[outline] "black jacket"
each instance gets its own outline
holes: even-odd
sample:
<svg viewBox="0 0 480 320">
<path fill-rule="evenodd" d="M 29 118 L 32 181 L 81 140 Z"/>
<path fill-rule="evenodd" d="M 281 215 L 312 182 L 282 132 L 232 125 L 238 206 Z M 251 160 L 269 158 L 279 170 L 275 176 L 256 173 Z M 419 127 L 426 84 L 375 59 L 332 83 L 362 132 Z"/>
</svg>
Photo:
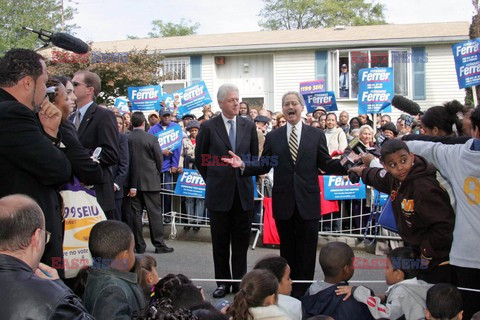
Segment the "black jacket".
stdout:
<svg viewBox="0 0 480 320">
<path fill-rule="evenodd" d="M 33 198 L 40 205 L 45 217 L 46 229 L 52 233 L 52 238 L 46 246 L 42 261 L 48 265 L 52 265 L 52 258 L 63 257 L 63 220 L 57 189 L 65 183 L 70 181 L 72 172 L 71 166 L 65 154 L 53 144 L 51 139 L 44 133 L 43 128 L 34 112 L 17 100 L 4 90 L 0 89 L 0 197 L 13 194 L 24 194 Z M 63 270 L 59 270 L 59 274 L 63 275 Z"/>
<path fill-rule="evenodd" d="M 87 312 L 81 301 L 70 289 L 65 286 L 61 280 L 57 280 L 53 281 L 40 278 L 34 274 L 29 266 L 22 261 L 14 257 L 8 255 L 0 254 L 0 301 L 1 319 L 7 320 L 36 319 L 94 319 Z"/>
<path fill-rule="evenodd" d="M 303 319 L 307 319 L 315 315 L 327 315 L 337 320 L 366 320 L 373 319 L 367 306 L 351 297 L 345 301 L 343 301 L 344 295 L 336 295 L 335 291 L 338 286 L 345 286 L 349 283 L 343 282 L 327 288 L 312 295 L 307 295 L 301 298 L 303 314 Z"/>
</svg>

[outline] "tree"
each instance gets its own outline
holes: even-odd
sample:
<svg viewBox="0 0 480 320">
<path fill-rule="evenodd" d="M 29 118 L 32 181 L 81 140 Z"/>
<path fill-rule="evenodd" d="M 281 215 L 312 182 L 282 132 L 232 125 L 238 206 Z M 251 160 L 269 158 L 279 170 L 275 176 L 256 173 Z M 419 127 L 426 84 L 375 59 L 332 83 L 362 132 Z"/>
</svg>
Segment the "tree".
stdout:
<svg viewBox="0 0 480 320">
<path fill-rule="evenodd" d="M 265 6 L 260 12 L 261 21 L 258 24 L 266 30 L 293 29 L 301 29 L 327 27 L 333 27 L 337 25 L 353 26 L 379 24 L 385 24 L 384 9 L 384 5 L 365 2 L 365 0 L 264 0 Z"/>
<path fill-rule="evenodd" d="M 129 86 L 141 86 L 159 83 L 162 79 L 159 76 L 159 69 L 161 65 L 162 56 L 156 52 L 147 52 L 147 49 L 141 50 L 133 49 L 127 53 L 109 52 L 95 52 L 82 56 L 63 51 L 54 55 L 54 59 L 47 59 L 47 64 L 49 75 L 61 75 L 72 76 L 77 70 L 88 70 L 97 73 L 100 77 L 102 81 L 102 92 L 95 102 L 102 103 L 112 104 L 117 96 L 127 96 L 127 91 Z"/>
<path fill-rule="evenodd" d="M 0 55 L 5 52 L 13 48 L 21 48 L 34 49 L 38 47 L 42 44 L 38 39 L 38 35 L 22 29 L 22 27 L 30 27 L 36 30 L 43 29 L 49 31 L 60 31 L 62 20 L 62 0 L 0 0 Z M 63 17 L 66 22 L 72 20 L 76 10 L 69 7 L 64 7 Z M 65 24 L 65 32 L 71 32 L 76 26 L 72 24 Z"/>
<path fill-rule="evenodd" d="M 171 22 L 165 23 L 161 20 L 156 20 L 152 21 L 153 28 L 151 33 L 150 31 L 147 35 L 151 38 L 165 37 L 182 36 L 191 35 L 195 34 L 200 26 L 198 22 L 192 25 L 188 26 L 183 18 L 182 18 L 179 24 L 176 24 Z M 192 23 L 189 20 L 188 23 Z"/>
</svg>

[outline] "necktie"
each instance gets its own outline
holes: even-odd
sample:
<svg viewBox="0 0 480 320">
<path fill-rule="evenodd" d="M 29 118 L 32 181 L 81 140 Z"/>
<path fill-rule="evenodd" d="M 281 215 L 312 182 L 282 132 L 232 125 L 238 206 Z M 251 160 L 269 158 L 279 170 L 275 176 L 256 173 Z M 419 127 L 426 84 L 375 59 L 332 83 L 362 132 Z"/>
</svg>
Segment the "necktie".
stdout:
<svg viewBox="0 0 480 320">
<path fill-rule="evenodd" d="M 235 122 L 232 120 L 228 120 L 229 125 L 230 123 L 229 135 L 229 139 L 232 147 L 232 151 L 235 152 L 236 146 L 236 137 Z"/>
<path fill-rule="evenodd" d="M 295 163 L 297 158 L 298 148 L 298 141 L 297 137 L 296 128 L 295 126 L 292 126 L 292 129 L 289 140 L 289 148 L 292 158 L 293 162 Z"/>
<path fill-rule="evenodd" d="M 78 130 L 81 122 L 80 118 L 81 116 L 80 111 L 77 111 L 75 115 L 74 124 L 78 132 Z"/>
</svg>

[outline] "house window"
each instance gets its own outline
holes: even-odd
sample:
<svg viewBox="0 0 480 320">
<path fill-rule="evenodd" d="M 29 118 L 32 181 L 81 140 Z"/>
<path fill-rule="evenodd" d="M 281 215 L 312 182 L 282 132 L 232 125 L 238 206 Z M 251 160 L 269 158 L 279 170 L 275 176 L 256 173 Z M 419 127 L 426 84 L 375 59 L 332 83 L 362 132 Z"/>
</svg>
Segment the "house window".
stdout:
<svg viewBox="0 0 480 320">
<path fill-rule="evenodd" d="M 386 49 L 380 48 L 378 49 L 365 49 L 343 50 L 331 51 L 330 54 L 332 65 L 330 78 L 334 81 L 328 81 L 332 84 L 332 88 L 335 92 L 338 99 L 357 99 L 359 83 L 358 78 L 358 74 L 359 70 L 364 68 L 387 67 L 392 67 L 394 72 L 394 80 L 395 94 L 409 96 L 410 60 L 410 54 L 408 49 Z"/>
<path fill-rule="evenodd" d="M 188 81 L 189 79 L 190 60 L 189 57 L 182 57 L 178 58 L 166 58 L 162 61 L 163 65 L 159 71 L 161 77 L 164 82 L 173 81 Z"/>
</svg>

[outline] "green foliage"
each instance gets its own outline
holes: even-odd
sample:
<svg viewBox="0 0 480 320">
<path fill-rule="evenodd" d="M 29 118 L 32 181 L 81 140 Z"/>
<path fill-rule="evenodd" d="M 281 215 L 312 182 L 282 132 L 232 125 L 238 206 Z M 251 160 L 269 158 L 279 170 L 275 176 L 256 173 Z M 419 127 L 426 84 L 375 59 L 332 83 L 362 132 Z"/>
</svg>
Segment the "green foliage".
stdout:
<svg viewBox="0 0 480 320">
<path fill-rule="evenodd" d="M 134 49 L 128 52 L 128 59 L 112 59 L 115 61 L 104 61 L 101 63 L 90 63 L 93 61 L 89 57 L 85 60 L 80 58 L 74 54 L 69 52 L 63 54 L 67 55 L 58 59 L 61 63 L 56 63 L 50 57 L 47 62 L 49 75 L 64 75 L 72 77 L 75 72 L 81 70 L 88 70 L 97 73 L 100 77 L 102 81 L 102 92 L 95 102 L 100 103 L 113 104 L 115 98 L 119 96 L 127 96 L 127 91 L 129 86 L 141 86 L 160 83 L 160 80 L 158 71 L 161 66 L 160 62 L 163 58 L 158 52 L 147 52 L 147 49 L 141 50 Z M 114 54 L 116 52 L 109 52 Z"/>
<path fill-rule="evenodd" d="M 379 24 L 385 24 L 384 5 L 380 4 L 369 3 L 364 0 L 264 0 L 265 6 L 258 15 L 262 18 L 258 25 L 268 30 L 291 29 L 301 29 L 327 27 L 333 27 L 337 25 L 353 26 Z"/>
<path fill-rule="evenodd" d="M 38 35 L 22 29 L 22 27 L 30 27 L 36 30 L 43 29 L 49 31 L 61 31 L 62 11 L 62 0 L 0 0 L 0 55 L 5 52 L 13 48 L 20 48 L 35 49 L 41 46 L 42 42 L 38 40 Z M 65 32 L 70 32 L 77 26 L 67 23 L 70 19 L 71 21 L 76 10 L 69 7 L 64 7 Z"/>
<path fill-rule="evenodd" d="M 156 20 L 152 21 L 153 28 L 151 33 L 150 31 L 147 35 L 151 38 L 166 37 L 183 36 L 196 34 L 197 31 L 200 26 L 198 22 L 192 25 L 188 26 L 183 17 L 178 25 L 171 22 L 165 23 L 161 20 Z M 188 23 L 192 23 L 189 20 Z"/>
</svg>

